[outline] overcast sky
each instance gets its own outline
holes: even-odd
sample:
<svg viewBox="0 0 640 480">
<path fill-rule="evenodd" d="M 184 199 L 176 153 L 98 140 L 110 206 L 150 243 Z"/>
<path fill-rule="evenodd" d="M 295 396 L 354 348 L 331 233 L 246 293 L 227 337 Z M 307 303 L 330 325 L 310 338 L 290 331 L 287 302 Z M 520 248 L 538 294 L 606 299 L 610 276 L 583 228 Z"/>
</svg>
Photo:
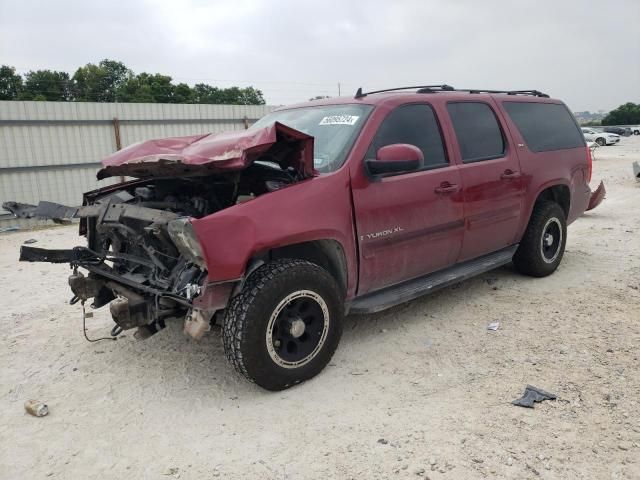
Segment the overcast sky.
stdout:
<svg viewBox="0 0 640 480">
<path fill-rule="evenodd" d="M 354 93 L 358 85 L 368 89 L 418 84 L 446 83 L 463 88 L 520 89 L 539 89 L 565 101 L 574 110 L 609 110 L 629 100 L 640 104 L 640 0 L 469 1 L 393 0 L 378 1 L 320 0 L 313 1 L 241 0 L 224 1 L 204 0 L 52 1 L 0 0 L 0 64 L 14 65 L 20 72 L 44 68 L 74 71 L 78 66 L 108 58 L 123 61 L 131 70 L 163 73 L 190 84 L 204 82 L 219 86 L 252 85 L 263 90 L 268 104 L 285 104 L 305 100 L 316 95 L 337 95 L 340 81 L 343 95 Z"/>
</svg>

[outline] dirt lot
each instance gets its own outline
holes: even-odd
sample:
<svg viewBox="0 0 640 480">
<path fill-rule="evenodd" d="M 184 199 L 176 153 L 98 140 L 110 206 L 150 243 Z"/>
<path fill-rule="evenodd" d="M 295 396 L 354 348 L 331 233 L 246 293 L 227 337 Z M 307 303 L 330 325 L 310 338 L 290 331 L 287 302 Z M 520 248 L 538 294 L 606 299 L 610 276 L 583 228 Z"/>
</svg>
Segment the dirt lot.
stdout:
<svg viewBox="0 0 640 480">
<path fill-rule="evenodd" d="M 624 138 L 621 145 L 598 149 L 593 180 L 605 179 L 608 191 L 605 203 L 570 226 L 566 255 L 557 273 L 545 279 L 524 278 L 506 267 L 381 314 L 347 318 L 343 340 L 330 366 L 313 380 L 282 393 L 267 393 L 239 378 L 226 363 L 217 330 L 198 343 L 185 338 L 176 324 L 143 343 L 128 334 L 116 342 L 87 343 L 82 337 L 80 307 L 68 305 L 67 266 L 17 263 L 19 244 L 32 237 L 39 247 L 66 247 L 77 241 L 75 227 L 0 235 L 0 323 L 5 333 L 0 341 L 0 479 L 62 478 L 253 478 L 276 479 L 323 478 L 383 479 L 390 478 L 640 478 L 640 184 L 632 179 L 631 160 L 640 160 L 640 137 Z M 558 394 L 558 400 L 544 402 L 529 410 L 510 405 L 528 383 Z M 112 325 L 104 308 L 88 321 L 88 335 L 95 337 L 106 334 Z M 37 419 L 24 413 L 23 402 L 32 398 L 46 400 L 51 410 L 49 416 Z M 500 321 L 499 331 L 487 331 L 487 323 Z"/>
</svg>

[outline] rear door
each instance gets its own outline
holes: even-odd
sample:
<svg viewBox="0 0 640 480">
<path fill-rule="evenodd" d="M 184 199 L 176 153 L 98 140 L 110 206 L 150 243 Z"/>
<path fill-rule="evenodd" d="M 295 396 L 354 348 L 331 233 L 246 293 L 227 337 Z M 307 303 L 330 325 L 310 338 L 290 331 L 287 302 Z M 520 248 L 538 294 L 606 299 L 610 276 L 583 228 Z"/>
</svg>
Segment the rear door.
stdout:
<svg viewBox="0 0 640 480">
<path fill-rule="evenodd" d="M 465 233 L 459 261 L 469 260 L 511 245 L 516 241 L 523 201 L 524 184 L 515 147 L 511 142 L 497 114 L 493 103 L 488 101 L 456 101 L 447 103 L 447 109 L 457 141 L 456 150 L 460 164 L 460 171 L 464 196 L 464 211 Z"/>
<path fill-rule="evenodd" d="M 360 277 L 358 293 L 362 294 L 388 286 L 435 271 L 455 263 L 462 244 L 463 226 L 463 205 L 460 189 L 460 174 L 456 165 L 452 162 L 445 148 L 441 129 L 433 108 L 427 103 L 412 103 L 398 106 L 387 114 L 374 136 L 365 158 L 375 158 L 377 150 L 386 145 L 401 143 L 414 145 L 422 150 L 425 161 L 420 170 L 408 173 L 380 178 L 368 178 L 364 172 L 364 165 L 360 165 L 357 171 L 352 172 L 353 197 L 360 252 Z"/>
</svg>

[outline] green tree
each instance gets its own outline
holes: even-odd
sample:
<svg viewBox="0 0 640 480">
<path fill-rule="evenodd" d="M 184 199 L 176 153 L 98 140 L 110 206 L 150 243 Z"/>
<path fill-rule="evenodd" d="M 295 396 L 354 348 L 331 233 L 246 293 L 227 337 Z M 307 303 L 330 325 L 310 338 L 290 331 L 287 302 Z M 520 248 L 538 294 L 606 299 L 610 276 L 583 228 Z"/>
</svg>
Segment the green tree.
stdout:
<svg viewBox="0 0 640 480">
<path fill-rule="evenodd" d="M 122 102 L 138 102 L 161 103 L 174 103 L 174 91 L 175 87 L 171 82 L 171 77 L 159 74 L 140 73 L 127 79 L 116 92 L 116 100 Z"/>
<path fill-rule="evenodd" d="M 219 104 L 223 103 L 223 97 L 220 89 L 216 87 L 213 87 L 207 84 L 200 83 L 195 85 L 192 90 L 193 103 L 206 104 Z"/>
<path fill-rule="evenodd" d="M 236 86 L 221 88 L 202 83 L 191 87 L 185 83 L 174 84 L 171 77 L 157 73 L 145 73 L 135 74 L 120 61 L 105 59 L 96 64 L 89 63 L 77 69 L 71 78 L 67 72 L 44 70 L 31 71 L 22 78 L 13 67 L 5 66 L 0 67 L 0 100 L 84 101 L 103 102 L 180 103 L 264 105 L 265 101 L 262 91 L 251 86 L 242 88 Z"/>
<path fill-rule="evenodd" d="M 239 87 L 231 87 L 222 89 L 217 87 L 213 87 L 207 84 L 196 84 L 193 89 L 193 103 L 214 104 L 232 104 L 255 105 L 264 105 L 265 101 L 261 91 L 252 87 L 241 88 Z"/>
<path fill-rule="evenodd" d="M 179 83 L 179 84 L 175 86 L 173 99 L 174 103 L 182 104 L 189 103 L 193 103 L 193 92 L 191 88 L 187 84 L 183 83 Z"/>
<path fill-rule="evenodd" d="M 239 90 L 238 96 L 234 99 L 237 103 L 247 105 L 263 105 L 266 103 L 261 90 L 251 87 L 247 87 Z"/>
<path fill-rule="evenodd" d="M 609 125 L 631 125 L 640 124 L 640 104 L 636 104 L 631 102 L 628 102 L 609 112 L 602 120 L 602 125 L 606 126 Z"/>
<path fill-rule="evenodd" d="M 23 84 L 22 77 L 15 72 L 15 68 L 3 64 L 0 68 L 0 100 L 16 100 L 22 90 Z"/>
<path fill-rule="evenodd" d="M 78 68 L 72 78 L 73 84 L 74 100 L 79 101 L 112 102 L 116 101 L 116 92 L 126 81 L 131 74 L 130 70 L 121 62 L 104 59 L 97 65 L 89 63 L 83 67 Z"/>
<path fill-rule="evenodd" d="M 72 100 L 72 92 L 70 79 L 68 73 L 59 71 L 43 70 L 29 71 L 25 76 L 25 82 L 21 93 L 19 94 L 18 99 L 23 100 L 69 101 Z"/>
</svg>

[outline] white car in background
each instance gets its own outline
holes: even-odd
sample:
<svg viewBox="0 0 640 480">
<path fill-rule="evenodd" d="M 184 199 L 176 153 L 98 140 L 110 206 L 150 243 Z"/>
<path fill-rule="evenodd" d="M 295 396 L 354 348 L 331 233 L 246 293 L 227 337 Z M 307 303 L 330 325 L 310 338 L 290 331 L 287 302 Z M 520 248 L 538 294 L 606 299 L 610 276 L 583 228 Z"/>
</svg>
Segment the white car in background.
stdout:
<svg viewBox="0 0 640 480">
<path fill-rule="evenodd" d="M 610 145 L 614 145 L 620 142 L 620 136 L 616 134 L 599 131 L 589 128 L 581 128 L 581 129 L 586 141 L 594 142 L 601 146 Z"/>
</svg>

